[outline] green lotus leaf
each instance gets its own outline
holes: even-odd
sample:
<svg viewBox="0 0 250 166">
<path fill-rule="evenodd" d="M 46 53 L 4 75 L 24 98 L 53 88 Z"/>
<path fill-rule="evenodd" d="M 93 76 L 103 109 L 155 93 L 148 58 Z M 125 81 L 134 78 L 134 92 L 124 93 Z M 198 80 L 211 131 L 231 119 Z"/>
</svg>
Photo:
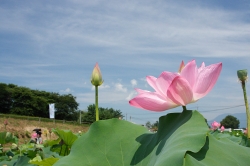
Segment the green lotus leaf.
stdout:
<svg viewBox="0 0 250 166">
<path fill-rule="evenodd" d="M 206 143 L 202 149 L 197 153 L 188 152 L 186 155 L 185 160 L 185 166 L 205 166 L 209 165 L 232 166 L 238 165 L 240 166 L 249 165 L 250 161 L 250 149 L 247 147 L 242 146 L 232 141 L 227 138 L 216 139 L 213 135 L 209 135 L 206 140 Z"/>
<path fill-rule="evenodd" d="M 46 147 L 48 146 L 52 146 L 58 144 L 59 144 L 59 143 L 61 139 L 59 138 L 55 140 L 48 140 L 44 141 L 43 145 Z"/>
<path fill-rule="evenodd" d="M 15 162 L 13 166 L 36 166 L 33 164 L 28 163 L 30 159 L 31 158 L 29 158 L 26 156 L 18 156 L 18 158 L 16 162 Z"/>
<path fill-rule="evenodd" d="M 30 161 L 30 163 L 35 164 L 39 166 L 51 166 L 60 159 L 56 158 L 50 157 L 52 158 L 48 158 L 41 161 Z"/>
<path fill-rule="evenodd" d="M 41 156 L 37 155 L 35 156 L 37 157 L 35 157 L 31 160 L 28 162 L 30 163 L 34 162 L 38 162 L 42 161 L 42 160 Z M 35 163 L 33 163 L 33 164 L 34 164 Z"/>
<path fill-rule="evenodd" d="M 3 157 L 5 158 L 2 158 L 2 160 L 0 160 L 0 166 L 5 165 L 9 166 L 13 166 L 17 161 L 19 156 L 16 155 L 14 156 L 13 157 L 10 161 L 8 156 L 1 156 Z"/>
<path fill-rule="evenodd" d="M 232 135 L 229 133 L 223 133 L 216 131 L 212 133 L 213 136 L 218 139 L 228 138 L 230 140 L 236 143 L 240 144 L 244 141 L 243 140 L 242 136 L 237 137 L 233 135 Z"/>
<path fill-rule="evenodd" d="M 250 147 L 250 140 L 246 137 L 248 136 L 243 135 L 242 137 L 242 141 L 241 141 L 240 145 L 248 147 Z"/>
<path fill-rule="evenodd" d="M 53 129 L 52 132 L 54 132 L 59 138 L 63 140 L 63 143 L 70 147 L 71 147 L 74 142 L 78 137 L 79 136 L 77 136 L 69 130 L 63 130 L 57 129 Z"/>
<path fill-rule="evenodd" d="M 12 133 L 4 131 L 5 132 L 0 132 L 0 144 L 13 143 L 17 143 L 18 141 L 18 140 Z"/>
<path fill-rule="evenodd" d="M 44 158 L 51 158 L 52 157 L 57 158 L 61 158 L 61 156 L 59 156 L 59 154 L 50 150 L 50 147 L 47 147 L 42 149 L 43 150 Z"/>
<path fill-rule="evenodd" d="M 171 113 L 160 118 L 159 123 L 159 128 L 157 133 L 151 133 L 144 127 L 129 122 L 116 119 L 105 120 L 101 120 L 92 124 L 88 132 L 78 139 L 75 142 L 72 147 L 71 152 L 68 156 L 62 158 L 53 165 L 57 166 L 66 166 L 70 165 L 79 166 L 115 166 L 122 165 L 127 166 L 131 165 L 164 166 L 170 165 L 171 166 L 182 166 L 183 164 L 185 154 L 189 151 L 194 153 L 199 152 L 201 148 L 205 145 L 208 127 L 203 116 L 196 111 L 185 111 L 181 113 Z"/>
<path fill-rule="evenodd" d="M 54 145 L 49 149 L 53 152 L 56 153 L 60 156 L 64 156 L 68 155 L 70 151 L 69 147 L 64 144 L 61 145 L 59 144 L 55 145 Z"/>
</svg>

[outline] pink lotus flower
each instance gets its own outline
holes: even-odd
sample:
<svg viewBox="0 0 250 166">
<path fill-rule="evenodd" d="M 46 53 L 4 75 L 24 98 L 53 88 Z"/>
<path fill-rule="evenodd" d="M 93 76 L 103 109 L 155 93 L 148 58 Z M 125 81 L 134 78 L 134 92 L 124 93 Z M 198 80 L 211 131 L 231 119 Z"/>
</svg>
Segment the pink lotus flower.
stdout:
<svg viewBox="0 0 250 166">
<path fill-rule="evenodd" d="M 224 126 L 221 126 L 220 130 L 222 131 L 220 132 L 224 132 L 225 128 Z"/>
<path fill-rule="evenodd" d="M 196 101 L 208 94 L 215 84 L 221 71 L 222 67 L 222 63 L 213 64 L 205 67 L 204 61 L 199 69 L 197 68 L 195 60 L 191 61 L 185 66 L 183 62 L 182 63 L 179 70 L 179 73 L 174 73 L 165 71 L 161 73 L 161 74 L 158 78 L 151 76 L 147 76 L 147 81 L 150 86 L 156 91 L 152 92 L 146 90 L 136 89 L 138 95 L 134 98 L 129 101 L 129 104 L 135 107 L 153 111 L 162 111 L 177 107 L 178 106 L 185 106 L 188 104 Z"/>
<path fill-rule="evenodd" d="M 219 128 L 221 124 L 215 121 L 211 124 L 213 130 L 215 130 Z"/>
<path fill-rule="evenodd" d="M 247 134 L 247 127 L 245 131 L 244 129 L 244 134 Z"/>
</svg>

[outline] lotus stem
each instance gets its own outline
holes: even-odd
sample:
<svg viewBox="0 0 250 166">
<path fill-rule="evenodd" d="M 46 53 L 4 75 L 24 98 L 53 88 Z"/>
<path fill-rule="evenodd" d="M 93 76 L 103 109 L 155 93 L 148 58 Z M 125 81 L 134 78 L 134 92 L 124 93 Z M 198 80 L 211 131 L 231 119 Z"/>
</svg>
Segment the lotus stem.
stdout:
<svg viewBox="0 0 250 166">
<path fill-rule="evenodd" d="M 95 102 L 96 116 L 96 121 L 99 121 L 99 116 L 98 103 L 98 86 L 95 86 Z"/>
<path fill-rule="evenodd" d="M 183 111 L 186 111 L 186 109 L 187 111 L 186 106 L 181 106 L 183 107 Z"/>
<path fill-rule="evenodd" d="M 241 81 L 243 92 L 244 96 L 244 100 L 246 108 L 247 122 L 247 138 L 250 139 L 250 115 L 248 102 L 246 90 L 245 81 Z"/>
</svg>

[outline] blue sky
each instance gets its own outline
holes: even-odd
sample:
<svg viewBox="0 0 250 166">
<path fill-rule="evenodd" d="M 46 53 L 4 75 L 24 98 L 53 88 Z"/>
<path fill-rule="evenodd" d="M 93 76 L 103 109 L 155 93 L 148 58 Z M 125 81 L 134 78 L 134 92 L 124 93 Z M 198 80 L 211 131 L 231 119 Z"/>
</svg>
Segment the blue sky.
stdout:
<svg viewBox="0 0 250 166">
<path fill-rule="evenodd" d="M 145 79 L 149 74 L 157 77 L 164 71 L 177 72 L 182 59 L 186 63 L 194 58 L 199 66 L 203 61 L 207 65 L 222 62 L 223 66 L 221 74 L 213 90 L 206 96 L 195 103 L 188 105 L 187 109 L 197 109 L 209 120 L 225 113 L 244 113 L 245 110 L 241 86 L 237 79 L 237 69 L 249 69 L 250 59 L 250 2 L 246 0 L 235 1 L 231 0 L 223 1 L 212 0 L 208 1 L 195 0 L 187 1 L 179 1 L 163 0 L 155 1 L 147 0 L 131 1 L 117 1 L 113 0 L 107 1 L 93 0 L 89 1 L 73 0 L 69 1 L 57 0 L 51 1 L 47 0 L 41 1 L 24 0 L 20 1 L 2 0 L 0 4 L 0 82 L 11 83 L 21 86 L 63 94 L 70 93 L 77 97 L 77 101 L 81 110 L 86 110 L 87 106 L 94 103 L 94 90 L 90 82 L 91 73 L 96 62 L 98 62 L 103 76 L 104 82 L 99 91 L 99 107 L 120 109 L 127 119 L 139 124 L 144 124 L 148 121 L 155 122 L 161 116 L 171 112 L 181 112 L 183 108 L 179 107 L 159 113 L 152 112 L 132 107 L 128 104 L 128 100 L 136 94 L 134 88 L 151 90 Z M 250 93 L 249 82 L 246 90 Z"/>
</svg>

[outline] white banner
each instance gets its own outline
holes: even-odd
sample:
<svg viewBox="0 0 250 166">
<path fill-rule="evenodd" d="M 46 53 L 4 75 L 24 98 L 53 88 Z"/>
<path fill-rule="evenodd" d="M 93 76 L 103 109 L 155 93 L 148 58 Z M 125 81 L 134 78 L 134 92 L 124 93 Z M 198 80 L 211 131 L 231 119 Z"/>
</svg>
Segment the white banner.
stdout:
<svg viewBox="0 0 250 166">
<path fill-rule="evenodd" d="M 49 110 L 50 118 L 53 119 L 55 118 L 55 110 L 54 105 L 56 104 L 53 103 L 51 104 L 49 104 Z"/>
</svg>

